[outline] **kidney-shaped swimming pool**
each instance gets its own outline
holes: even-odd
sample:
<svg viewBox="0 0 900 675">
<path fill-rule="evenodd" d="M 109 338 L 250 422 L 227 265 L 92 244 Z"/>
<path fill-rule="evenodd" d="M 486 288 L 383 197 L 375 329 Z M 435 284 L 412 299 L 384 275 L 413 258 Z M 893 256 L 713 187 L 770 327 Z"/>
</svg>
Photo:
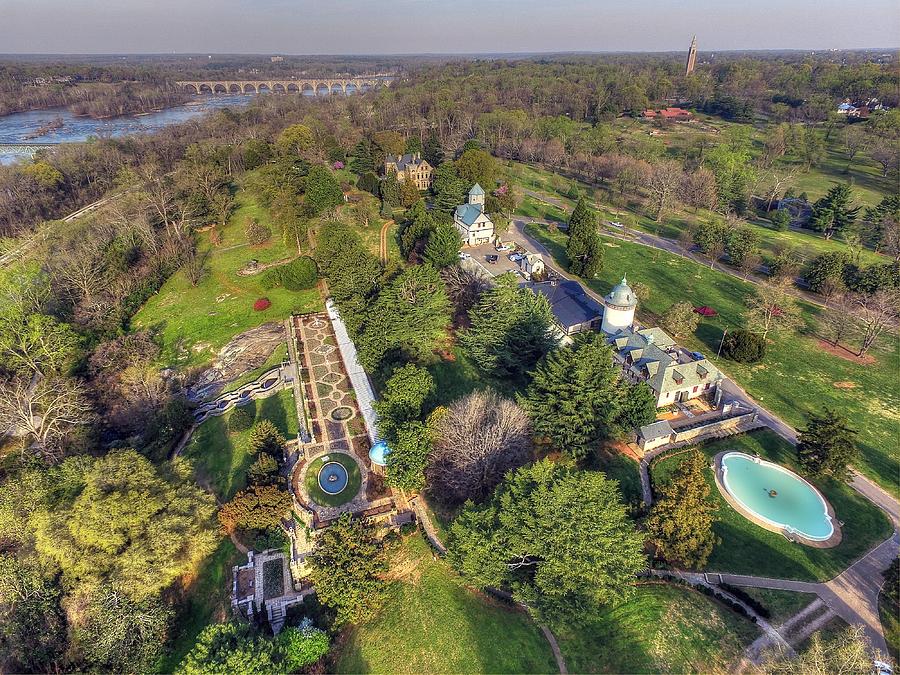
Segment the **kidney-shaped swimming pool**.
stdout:
<svg viewBox="0 0 900 675">
<path fill-rule="evenodd" d="M 828 511 L 828 505 L 819 491 L 807 481 L 782 466 L 740 452 L 728 452 L 721 457 L 722 481 L 725 490 L 747 513 L 743 514 L 775 531 L 785 531 L 813 541 L 827 541 L 834 533 L 834 525 Z"/>
</svg>

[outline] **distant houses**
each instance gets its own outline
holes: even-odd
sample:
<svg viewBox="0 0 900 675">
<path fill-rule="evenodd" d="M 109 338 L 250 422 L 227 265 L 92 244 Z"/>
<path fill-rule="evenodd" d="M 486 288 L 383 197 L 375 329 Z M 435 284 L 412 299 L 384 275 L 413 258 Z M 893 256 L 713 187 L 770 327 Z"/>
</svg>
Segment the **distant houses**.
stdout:
<svg viewBox="0 0 900 675">
<path fill-rule="evenodd" d="M 658 111 L 651 109 L 644 110 L 641 114 L 642 118 L 651 120 L 658 119 L 666 121 L 684 122 L 688 122 L 694 119 L 693 113 L 682 108 L 676 107 L 667 107 Z"/>
<path fill-rule="evenodd" d="M 845 115 L 851 119 L 867 119 L 871 112 L 875 111 L 888 110 L 877 98 L 872 98 L 861 100 L 852 101 L 848 98 L 837 106 L 836 113 L 840 115 Z"/>
</svg>

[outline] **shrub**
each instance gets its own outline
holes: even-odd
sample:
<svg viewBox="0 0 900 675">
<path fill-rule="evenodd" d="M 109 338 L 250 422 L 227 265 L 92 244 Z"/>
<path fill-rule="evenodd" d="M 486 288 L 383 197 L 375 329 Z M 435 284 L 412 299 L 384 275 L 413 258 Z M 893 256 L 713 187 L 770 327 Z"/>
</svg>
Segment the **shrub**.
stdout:
<svg viewBox="0 0 900 675">
<path fill-rule="evenodd" d="M 724 356 L 734 361 L 745 363 L 754 363 L 764 359 L 766 352 L 766 341 L 762 336 L 743 329 L 739 329 L 725 336 L 722 346 Z"/>
<path fill-rule="evenodd" d="M 268 298 L 264 297 L 258 299 L 254 302 L 253 307 L 254 311 L 263 311 L 267 309 L 271 306 L 271 302 Z"/>
<path fill-rule="evenodd" d="M 270 290 L 281 285 L 281 272 L 279 267 L 267 269 L 260 277 L 260 285 L 266 290 Z"/>
<path fill-rule="evenodd" d="M 271 229 L 255 220 L 249 220 L 245 228 L 245 233 L 250 244 L 255 245 L 261 244 L 269 240 L 271 236 Z"/>
<path fill-rule="evenodd" d="M 254 417 L 247 408 L 238 407 L 231 414 L 228 421 L 228 427 L 231 432 L 240 432 L 250 429 L 254 421 Z"/>
<path fill-rule="evenodd" d="M 253 482 L 267 482 L 278 470 L 278 462 L 272 455 L 265 453 L 261 453 L 258 457 L 248 469 L 248 474 Z"/>
<path fill-rule="evenodd" d="M 303 256 L 281 267 L 277 268 L 280 273 L 280 282 L 283 287 L 289 290 L 296 291 L 312 288 L 316 283 L 318 276 L 318 270 L 315 262 L 311 257 Z"/>
<path fill-rule="evenodd" d="M 771 221 L 775 230 L 780 231 L 784 231 L 788 230 L 791 220 L 790 213 L 785 209 L 778 209 L 771 217 Z"/>
</svg>

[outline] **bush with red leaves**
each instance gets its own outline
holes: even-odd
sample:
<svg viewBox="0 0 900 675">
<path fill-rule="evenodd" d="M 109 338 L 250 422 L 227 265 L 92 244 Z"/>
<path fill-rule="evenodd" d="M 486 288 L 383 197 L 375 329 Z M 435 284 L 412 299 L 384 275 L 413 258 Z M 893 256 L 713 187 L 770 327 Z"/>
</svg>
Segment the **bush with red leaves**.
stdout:
<svg viewBox="0 0 900 675">
<path fill-rule="evenodd" d="M 256 300 L 253 305 L 253 309 L 256 311 L 263 311 L 267 309 L 271 306 L 271 301 L 267 298 L 263 297 Z"/>
</svg>

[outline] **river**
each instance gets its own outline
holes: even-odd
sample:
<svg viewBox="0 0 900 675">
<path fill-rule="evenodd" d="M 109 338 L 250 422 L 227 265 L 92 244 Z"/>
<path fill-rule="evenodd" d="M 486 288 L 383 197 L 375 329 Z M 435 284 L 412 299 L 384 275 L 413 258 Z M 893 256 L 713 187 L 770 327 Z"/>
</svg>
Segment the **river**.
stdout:
<svg viewBox="0 0 900 675">
<path fill-rule="evenodd" d="M 253 99 L 254 95 L 199 95 L 187 104 L 148 113 L 101 119 L 73 115 L 67 108 L 53 108 L 12 114 L 0 117 L 0 147 L 0 165 L 29 159 L 31 154 L 23 149 L 9 148 L 8 144 L 34 143 L 39 144 L 53 144 L 82 142 L 91 137 L 115 137 L 155 131 L 169 125 L 181 123 L 221 108 L 243 106 Z M 62 118 L 63 126 L 37 137 L 29 137 L 57 118 Z"/>
</svg>

